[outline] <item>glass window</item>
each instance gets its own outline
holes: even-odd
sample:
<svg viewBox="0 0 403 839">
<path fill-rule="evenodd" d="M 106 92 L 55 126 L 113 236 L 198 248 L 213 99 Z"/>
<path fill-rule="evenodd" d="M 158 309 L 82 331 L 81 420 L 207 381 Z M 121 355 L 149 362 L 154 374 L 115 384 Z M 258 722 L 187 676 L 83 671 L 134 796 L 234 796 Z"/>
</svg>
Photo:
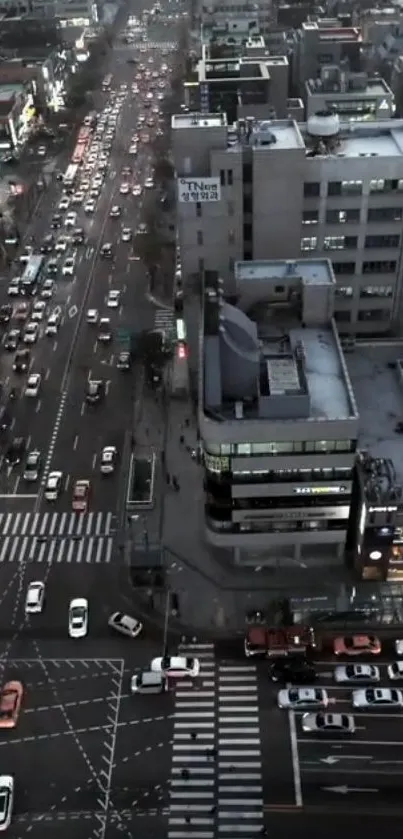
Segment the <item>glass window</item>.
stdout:
<svg viewBox="0 0 403 839">
<path fill-rule="evenodd" d="M 376 321 L 383 322 L 389 322 L 391 319 L 391 309 L 372 309 L 370 310 L 360 310 L 358 313 L 358 320 L 362 322 L 372 322 Z"/>
<path fill-rule="evenodd" d="M 395 260 L 381 260 L 377 261 L 363 261 L 363 274 L 370 274 L 379 273 L 383 274 L 390 273 L 395 273 L 397 264 Z"/>
<path fill-rule="evenodd" d="M 360 298 L 380 298 L 384 297 L 389 298 L 393 296 L 393 290 L 392 286 L 362 286 L 360 289 Z"/>
<path fill-rule="evenodd" d="M 369 190 L 371 193 L 382 192 L 385 190 L 385 180 L 383 179 L 374 179 L 370 181 Z"/>
<path fill-rule="evenodd" d="M 336 287 L 335 294 L 336 297 L 343 298 L 351 298 L 353 295 L 353 288 L 352 286 L 348 286 L 346 287 Z"/>
<path fill-rule="evenodd" d="M 197 233 L 197 244 L 198 246 L 202 246 L 203 244 L 203 231 L 198 230 Z"/>
<path fill-rule="evenodd" d="M 320 193 L 320 182 L 305 182 L 304 185 L 304 197 L 319 197 Z"/>
<path fill-rule="evenodd" d="M 305 237 L 301 239 L 301 251 L 312 251 L 316 249 L 317 245 L 317 237 Z"/>
<path fill-rule="evenodd" d="M 338 451 L 349 452 L 354 450 L 353 441 L 349 440 L 336 440 L 335 443 L 335 450 Z"/>
<path fill-rule="evenodd" d="M 342 192 L 342 186 L 341 182 L 336 182 L 330 181 L 332 182 L 328 182 L 327 193 L 328 196 L 340 196 Z"/>
<path fill-rule="evenodd" d="M 332 260 L 332 264 L 335 275 L 340 275 L 355 274 L 355 266 L 356 268 L 355 262 L 350 261 L 346 262 L 340 262 Z"/>
<path fill-rule="evenodd" d="M 326 215 L 326 222 L 329 224 L 342 224 L 346 223 L 359 222 L 360 218 L 360 209 L 336 209 L 334 210 L 327 210 Z"/>
<path fill-rule="evenodd" d="M 230 455 L 232 451 L 232 447 L 231 444 L 221 444 L 220 451 L 218 452 L 222 455 Z"/>
<path fill-rule="evenodd" d="M 403 211 L 401 207 L 391 207 L 389 208 L 372 208 L 368 209 L 367 220 L 369 223 L 374 222 L 386 222 L 401 221 L 403 217 Z"/>
<path fill-rule="evenodd" d="M 252 444 L 252 450 L 253 454 L 262 454 L 262 455 L 271 453 L 270 452 L 270 444 L 266 443 L 254 443 L 256 444 Z"/>
<path fill-rule="evenodd" d="M 231 169 L 227 170 L 227 182 L 229 186 L 232 186 L 233 184 L 233 171 L 234 170 Z"/>
<path fill-rule="evenodd" d="M 251 455 L 252 451 L 252 447 L 251 444 L 242 443 L 238 443 L 236 449 L 237 449 L 237 453 L 239 456 L 250 455 Z"/>
<path fill-rule="evenodd" d="M 341 186 L 341 193 L 344 195 L 361 195 L 363 186 L 362 181 L 358 180 L 349 180 L 347 181 L 342 181 Z"/>
<path fill-rule="evenodd" d="M 201 217 L 202 215 L 202 205 L 200 202 L 196 202 L 196 215 L 197 217 Z"/>
<path fill-rule="evenodd" d="M 336 310 L 334 313 L 334 317 L 337 322 L 342 323 L 349 323 L 351 320 L 351 312 L 343 310 Z"/>
<path fill-rule="evenodd" d="M 220 182 L 221 186 L 225 186 L 225 170 L 220 170 Z"/>
<path fill-rule="evenodd" d="M 303 212 L 302 222 L 304 225 L 308 225 L 317 224 L 319 220 L 319 214 L 317 210 L 308 210 Z"/>
<path fill-rule="evenodd" d="M 366 236 L 365 241 L 365 248 L 399 248 L 400 236 L 396 234 L 385 234 L 383 235 L 372 235 Z"/>
</svg>

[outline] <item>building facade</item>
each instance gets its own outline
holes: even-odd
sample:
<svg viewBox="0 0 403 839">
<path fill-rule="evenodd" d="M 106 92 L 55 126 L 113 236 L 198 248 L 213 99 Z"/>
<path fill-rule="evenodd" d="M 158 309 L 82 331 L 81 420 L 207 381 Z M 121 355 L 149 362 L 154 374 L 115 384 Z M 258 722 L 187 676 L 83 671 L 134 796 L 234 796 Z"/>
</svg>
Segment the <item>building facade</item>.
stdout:
<svg viewBox="0 0 403 839">
<path fill-rule="evenodd" d="M 177 115 L 172 118 L 173 153 L 178 183 L 178 225 L 185 290 L 206 271 L 217 271 L 229 294 L 233 290 L 235 264 L 238 260 L 327 258 L 331 260 L 336 280 L 334 316 L 341 333 L 352 336 L 388 334 L 400 328 L 402 307 L 403 121 L 390 120 L 368 123 L 341 124 L 334 116 L 313 119 L 301 126 L 289 120 L 241 120 L 229 127 L 224 114 L 190 114 Z"/>
<path fill-rule="evenodd" d="M 207 541 L 214 546 L 233 550 L 235 561 L 239 564 L 306 561 L 327 557 L 340 560 L 344 555 L 351 505 L 353 476 L 358 428 L 358 416 L 349 378 L 332 315 L 336 283 L 329 260 L 305 260 L 239 262 L 235 267 L 237 305 L 230 305 L 223 296 L 221 283 L 206 280 L 200 361 L 199 428 L 204 454 L 205 482 L 205 524 Z M 255 552 L 262 552 L 258 562 Z"/>
</svg>

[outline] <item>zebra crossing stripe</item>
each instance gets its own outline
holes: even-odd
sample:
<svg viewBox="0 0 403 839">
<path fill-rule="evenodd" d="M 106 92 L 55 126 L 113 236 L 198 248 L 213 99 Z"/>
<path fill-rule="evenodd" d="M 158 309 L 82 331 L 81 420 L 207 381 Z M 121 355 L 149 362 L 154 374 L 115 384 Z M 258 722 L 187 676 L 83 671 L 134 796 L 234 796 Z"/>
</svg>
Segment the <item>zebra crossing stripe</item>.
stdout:
<svg viewBox="0 0 403 839">
<path fill-rule="evenodd" d="M 14 536 L 0 537 L 0 563 L 25 562 L 53 564 L 65 563 L 70 564 L 106 564 L 112 561 L 114 542 L 114 536 L 84 537 L 79 540 L 67 537 L 43 541 L 39 541 L 35 538 Z"/>
<path fill-rule="evenodd" d="M 86 514 L 78 513 L 63 513 L 47 512 L 40 514 L 14 512 L 12 513 L 0 513 L 0 538 L 13 536 L 42 537 L 72 537 L 76 536 L 85 537 L 95 536 L 96 537 L 112 535 L 115 531 L 115 519 L 114 514 L 101 512 L 90 512 Z"/>
</svg>

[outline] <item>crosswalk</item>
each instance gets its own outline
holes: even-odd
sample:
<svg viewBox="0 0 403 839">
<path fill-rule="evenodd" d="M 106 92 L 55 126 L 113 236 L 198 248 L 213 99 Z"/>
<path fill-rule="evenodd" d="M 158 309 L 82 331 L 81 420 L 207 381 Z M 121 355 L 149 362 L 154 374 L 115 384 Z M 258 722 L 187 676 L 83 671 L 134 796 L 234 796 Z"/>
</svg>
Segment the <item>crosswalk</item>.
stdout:
<svg viewBox="0 0 403 839">
<path fill-rule="evenodd" d="M 93 564 L 108 563 L 112 562 L 116 521 L 113 513 L 94 512 L 86 514 L 74 513 L 15 513 L 0 513 L 0 563 L 24 563 L 28 562 L 54 564 L 64 563 Z"/>
<path fill-rule="evenodd" d="M 122 49 L 124 47 L 126 50 L 132 48 L 139 48 L 144 47 L 148 50 L 149 49 L 154 49 L 160 51 L 168 50 L 172 51 L 177 48 L 177 41 L 168 41 L 142 40 L 137 41 L 133 41 L 129 44 L 125 45 L 120 45 Z"/>
<path fill-rule="evenodd" d="M 168 839 L 213 839 L 217 836 L 230 839 L 236 833 L 237 839 L 249 839 L 261 833 L 264 825 L 262 765 L 259 724 L 257 675 L 255 666 L 248 663 L 225 664 L 216 662 L 213 644 L 192 644 L 181 648 L 181 654 L 198 657 L 200 664 L 200 675 L 197 680 L 178 682 L 175 692 L 173 748 L 168 821 Z"/>
</svg>

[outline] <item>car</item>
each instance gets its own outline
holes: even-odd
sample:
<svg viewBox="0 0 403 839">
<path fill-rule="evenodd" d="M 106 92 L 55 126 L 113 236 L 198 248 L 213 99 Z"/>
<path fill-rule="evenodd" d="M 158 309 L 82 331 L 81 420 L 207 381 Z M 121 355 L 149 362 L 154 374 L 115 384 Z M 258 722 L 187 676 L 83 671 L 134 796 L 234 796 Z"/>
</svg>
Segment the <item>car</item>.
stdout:
<svg viewBox="0 0 403 839">
<path fill-rule="evenodd" d="M 328 696 L 325 689 L 312 687 L 296 688 L 291 687 L 278 691 L 277 701 L 278 707 L 284 709 L 322 708 L 326 708 L 328 704 Z"/>
<path fill-rule="evenodd" d="M 129 183 L 125 182 L 120 185 L 119 192 L 122 195 L 128 195 L 130 191 L 130 187 Z"/>
<path fill-rule="evenodd" d="M 73 245 L 78 246 L 85 243 L 85 236 L 83 228 L 76 228 L 73 232 L 72 237 L 72 241 Z"/>
<path fill-rule="evenodd" d="M 130 242 L 132 238 L 132 230 L 129 228 L 123 228 L 122 231 L 121 236 L 122 242 Z"/>
<path fill-rule="evenodd" d="M 116 365 L 118 369 L 125 372 L 130 370 L 132 365 L 131 353 L 127 350 L 122 350 L 118 355 L 117 361 Z"/>
<path fill-rule="evenodd" d="M 73 255 L 74 256 L 67 257 L 64 262 L 62 269 L 62 272 L 63 276 L 72 276 L 74 275 L 75 263 L 75 256 Z"/>
<path fill-rule="evenodd" d="M 17 276 L 13 278 L 12 278 L 8 286 L 7 291 L 8 296 L 17 296 L 20 294 L 21 286 L 21 277 Z"/>
<path fill-rule="evenodd" d="M 100 187 L 94 186 L 92 186 L 89 193 L 90 197 L 90 199 L 97 200 L 100 196 Z"/>
<path fill-rule="evenodd" d="M 132 170 L 130 166 L 124 166 L 122 169 L 122 176 L 126 178 L 131 176 L 132 172 Z"/>
<path fill-rule="evenodd" d="M 318 713 L 306 713 L 302 715 L 301 723 L 303 732 L 321 735 L 350 735 L 355 733 L 355 723 L 354 716 L 350 714 L 326 713 L 320 712 Z"/>
<path fill-rule="evenodd" d="M 394 681 L 398 681 L 403 680 L 403 661 L 396 661 L 391 664 L 387 666 L 387 674 L 389 679 Z"/>
<path fill-rule="evenodd" d="M 138 147 L 137 144 L 133 144 L 129 146 L 128 152 L 129 154 L 134 156 L 137 155 L 138 151 Z"/>
<path fill-rule="evenodd" d="M 78 639 L 85 637 L 88 632 L 88 600 L 84 598 L 75 598 L 70 601 L 68 621 L 68 628 L 69 638 Z"/>
<path fill-rule="evenodd" d="M 85 398 L 86 404 L 94 405 L 100 403 L 103 399 L 105 395 L 105 385 L 103 380 L 98 380 L 90 379 L 87 383 Z"/>
<path fill-rule="evenodd" d="M 110 210 L 109 214 L 110 218 L 116 218 L 120 217 L 121 213 L 121 208 L 117 205 L 113 205 Z"/>
<path fill-rule="evenodd" d="M 64 212 L 68 210 L 69 209 L 70 201 L 68 197 L 67 196 L 63 196 L 60 201 L 58 207 L 59 211 Z"/>
<path fill-rule="evenodd" d="M 107 259 L 111 259 L 113 256 L 113 247 L 111 243 L 106 243 L 101 247 L 100 254 L 101 258 Z"/>
<path fill-rule="evenodd" d="M 137 184 L 133 186 L 132 192 L 133 196 L 137 196 L 137 197 L 141 196 L 142 192 L 142 188 L 140 184 Z"/>
<path fill-rule="evenodd" d="M 59 261 L 57 258 L 53 258 L 48 261 L 46 267 L 46 273 L 50 276 L 56 276 L 59 270 Z"/>
<path fill-rule="evenodd" d="M 36 343 L 39 336 L 39 324 L 35 321 L 30 320 L 26 325 L 23 334 L 23 342 L 26 344 L 31 344 Z"/>
<path fill-rule="evenodd" d="M 31 373 L 28 378 L 25 389 L 25 395 L 31 397 L 38 397 L 41 385 L 41 377 L 40 373 Z"/>
<path fill-rule="evenodd" d="M 85 198 L 85 196 L 84 192 L 80 190 L 73 194 L 71 198 L 71 203 L 74 205 L 81 205 Z"/>
<path fill-rule="evenodd" d="M 0 831 L 4 831 L 8 829 L 11 823 L 14 799 L 14 778 L 10 775 L 0 775 Z"/>
<path fill-rule="evenodd" d="M 13 305 L 9 303 L 0 306 L 0 323 L 3 324 L 7 324 L 10 320 L 13 314 Z"/>
<path fill-rule="evenodd" d="M 110 617 L 108 621 L 108 626 L 117 632 L 131 638 L 135 638 L 142 632 L 143 626 L 139 620 L 121 612 L 115 612 Z"/>
<path fill-rule="evenodd" d="M 86 479 L 79 479 L 75 481 L 73 489 L 72 504 L 72 508 L 74 512 L 86 512 L 89 504 L 90 490 L 90 481 Z"/>
<path fill-rule="evenodd" d="M 396 639 L 394 642 L 394 646 L 395 652 L 398 657 L 403 656 L 403 639 Z"/>
<path fill-rule="evenodd" d="M 114 446 L 105 446 L 103 449 L 101 454 L 100 471 L 102 475 L 108 475 L 112 474 L 115 470 L 117 458 L 117 448 Z"/>
<path fill-rule="evenodd" d="M 373 665 L 368 665 L 350 664 L 337 666 L 334 671 L 334 678 L 336 682 L 340 684 L 345 683 L 357 683 L 368 684 L 380 682 L 380 671 L 378 667 Z"/>
<path fill-rule="evenodd" d="M 51 228 L 55 230 L 59 229 L 62 225 L 62 217 L 60 213 L 55 213 L 52 217 L 50 224 Z"/>
<path fill-rule="evenodd" d="M 110 290 L 108 293 L 106 304 L 108 309 L 109 308 L 114 309 L 119 308 L 120 300 L 120 291 L 118 290 Z"/>
<path fill-rule="evenodd" d="M 25 601 L 25 614 L 39 614 L 43 611 L 45 596 L 45 583 L 41 581 L 31 581 L 28 586 Z"/>
<path fill-rule="evenodd" d="M 338 637 L 334 639 L 333 646 L 333 651 L 336 656 L 341 655 L 351 656 L 364 655 L 379 655 L 382 649 L 380 640 L 375 635 L 359 634 L 354 635 Z"/>
<path fill-rule="evenodd" d="M 40 472 L 42 459 L 39 451 L 35 450 L 27 455 L 25 463 L 23 475 L 23 479 L 27 482 L 34 482 L 38 480 Z"/>
<path fill-rule="evenodd" d="M 110 319 L 106 317 L 102 317 L 99 322 L 98 341 L 102 343 L 109 343 L 112 339 L 112 333 Z"/>
<path fill-rule="evenodd" d="M 46 302 L 42 300 L 39 300 L 34 303 L 31 314 L 31 321 L 38 323 L 42 321 L 46 311 Z"/>
<path fill-rule="evenodd" d="M 22 322 L 26 321 L 30 310 L 29 304 L 26 302 L 21 302 L 16 305 L 13 312 L 13 319 L 19 321 L 17 322 Z"/>
<path fill-rule="evenodd" d="M 55 242 L 54 237 L 52 234 L 47 234 L 49 235 L 46 235 L 42 243 L 41 248 L 41 253 L 44 254 L 48 254 L 52 252 L 53 251 Z"/>
<path fill-rule="evenodd" d="M 29 368 L 31 361 L 31 355 L 29 349 L 22 349 L 17 352 L 14 358 L 13 365 L 13 371 L 19 374 L 26 372 Z"/>
<path fill-rule="evenodd" d="M 56 242 L 55 247 L 55 251 L 58 252 L 65 252 L 67 248 L 68 244 L 68 239 L 64 236 L 60 236 Z"/>
<path fill-rule="evenodd" d="M 199 659 L 191 657 L 179 656 L 164 656 L 156 658 L 151 661 L 150 668 L 152 672 L 162 673 L 169 678 L 194 678 L 198 676 L 200 672 L 200 664 Z"/>
<path fill-rule="evenodd" d="M 56 311 L 49 315 L 45 329 L 45 336 L 52 336 L 57 335 L 60 323 L 60 314 Z"/>
<path fill-rule="evenodd" d="M 7 465 L 11 466 L 18 465 L 21 461 L 25 453 L 26 443 L 24 437 L 15 437 L 9 446 L 6 452 L 5 458 Z"/>
<path fill-rule="evenodd" d="M 55 286 L 54 281 L 49 278 L 44 281 L 42 285 L 40 294 L 42 298 L 46 300 L 51 298 L 54 292 Z"/>
<path fill-rule="evenodd" d="M 365 688 L 353 691 L 352 696 L 352 704 L 354 708 L 392 708 L 403 708 L 403 694 L 401 690 L 394 688 Z"/>
<path fill-rule="evenodd" d="M 99 313 L 97 309 L 88 309 L 86 315 L 86 320 L 87 324 L 94 325 L 98 324 L 99 317 Z"/>
<path fill-rule="evenodd" d="M 46 501 L 56 501 L 61 493 L 62 489 L 62 485 L 63 475 L 61 471 L 53 471 L 49 473 L 45 486 L 44 494 Z"/>
<path fill-rule="evenodd" d="M 317 674 L 313 665 L 302 656 L 290 656 L 286 658 L 280 658 L 273 662 L 269 667 L 269 678 L 274 682 L 281 682 L 284 684 L 290 683 L 293 685 L 308 684 L 310 685 L 315 682 L 317 678 Z"/>
<path fill-rule="evenodd" d="M 40 157 L 46 156 L 47 151 L 46 146 L 42 145 L 40 145 L 37 150 L 37 152 L 38 156 L 42 156 Z"/>
<path fill-rule="evenodd" d="M 77 213 L 74 211 L 67 213 L 65 220 L 64 225 L 65 223 L 65 227 L 75 227 L 77 223 Z"/>
<path fill-rule="evenodd" d="M 152 177 L 147 177 L 144 183 L 144 188 L 149 190 L 154 188 L 154 181 Z"/>
<path fill-rule="evenodd" d="M 94 213 L 96 205 L 95 199 L 91 198 L 92 199 L 88 199 L 84 205 L 84 211 L 86 214 L 90 214 Z"/>
<path fill-rule="evenodd" d="M 4 349 L 8 351 L 16 351 L 21 335 L 20 329 L 12 329 L 5 335 L 4 340 Z"/>
</svg>

